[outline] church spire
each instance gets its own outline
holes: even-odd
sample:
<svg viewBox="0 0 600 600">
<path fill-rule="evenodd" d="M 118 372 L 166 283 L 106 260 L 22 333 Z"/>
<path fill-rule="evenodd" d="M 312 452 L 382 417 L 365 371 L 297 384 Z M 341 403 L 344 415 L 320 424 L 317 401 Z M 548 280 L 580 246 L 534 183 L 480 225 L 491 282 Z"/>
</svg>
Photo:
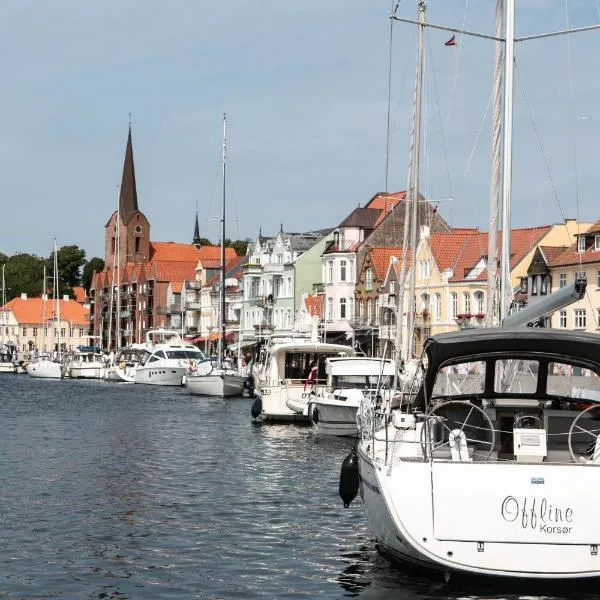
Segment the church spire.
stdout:
<svg viewBox="0 0 600 600">
<path fill-rule="evenodd" d="M 197 248 L 200 248 L 201 244 L 199 229 L 198 214 L 196 211 L 195 224 L 194 231 L 193 240 L 192 244 Z"/>
<path fill-rule="evenodd" d="M 119 211 L 122 222 L 126 224 L 133 213 L 139 210 L 138 205 L 136 184 L 133 155 L 131 128 L 131 122 L 130 120 L 123 170 L 119 201 Z"/>
</svg>

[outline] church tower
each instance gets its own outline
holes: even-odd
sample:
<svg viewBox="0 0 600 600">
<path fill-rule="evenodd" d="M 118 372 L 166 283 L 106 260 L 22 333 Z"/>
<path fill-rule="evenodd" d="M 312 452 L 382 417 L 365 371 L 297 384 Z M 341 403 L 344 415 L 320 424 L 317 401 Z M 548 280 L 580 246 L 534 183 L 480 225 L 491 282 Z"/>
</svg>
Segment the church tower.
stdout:
<svg viewBox="0 0 600 600">
<path fill-rule="evenodd" d="M 105 263 L 107 268 L 112 269 L 117 262 L 122 267 L 128 263 L 143 263 L 149 261 L 150 237 L 150 225 L 144 214 L 139 210 L 134 165 L 131 128 L 131 122 L 129 128 L 121 184 L 119 192 L 119 201 L 118 210 L 112 214 L 105 226 Z"/>
<path fill-rule="evenodd" d="M 201 248 L 201 243 L 199 229 L 198 215 L 196 212 L 194 232 L 192 244 L 197 248 Z"/>
</svg>

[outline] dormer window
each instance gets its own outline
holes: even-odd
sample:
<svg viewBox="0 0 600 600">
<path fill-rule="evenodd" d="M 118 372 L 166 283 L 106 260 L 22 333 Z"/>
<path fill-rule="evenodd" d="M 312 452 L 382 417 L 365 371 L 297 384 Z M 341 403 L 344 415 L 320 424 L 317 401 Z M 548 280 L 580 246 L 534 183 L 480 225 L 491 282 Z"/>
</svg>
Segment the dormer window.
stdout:
<svg viewBox="0 0 600 600">
<path fill-rule="evenodd" d="M 577 248 L 579 253 L 585 252 L 586 243 L 585 238 L 586 237 L 582 235 L 578 237 L 578 246 Z"/>
<path fill-rule="evenodd" d="M 600 235 L 595 235 L 595 241 L 594 248 L 596 251 L 600 251 Z"/>
</svg>

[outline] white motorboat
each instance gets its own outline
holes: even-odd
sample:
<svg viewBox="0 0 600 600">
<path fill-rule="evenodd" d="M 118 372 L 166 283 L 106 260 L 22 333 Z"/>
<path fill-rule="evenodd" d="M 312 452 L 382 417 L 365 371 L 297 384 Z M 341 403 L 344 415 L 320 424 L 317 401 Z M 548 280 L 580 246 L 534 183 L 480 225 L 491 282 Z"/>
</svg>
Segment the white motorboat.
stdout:
<svg viewBox="0 0 600 600">
<path fill-rule="evenodd" d="M 356 437 L 358 434 L 357 411 L 362 402 L 372 402 L 377 405 L 390 404 L 393 391 L 395 372 L 395 362 L 390 359 L 367 357 L 348 357 L 344 358 L 325 358 L 326 383 L 313 389 L 309 401 L 308 414 L 315 434 Z"/>
<path fill-rule="evenodd" d="M 60 379 L 64 377 L 65 371 L 64 365 L 59 362 L 55 361 L 47 354 L 42 354 L 34 358 L 26 365 L 26 373 L 33 377 L 51 379 Z"/>
<path fill-rule="evenodd" d="M 347 494 L 349 481 L 359 487 L 367 518 L 380 550 L 391 557 L 446 571 L 509 577 L 562 579 L 600 577 L 598 546 L 600 524 L 595 517 L 600 498 L 600 338 L 594 334 L 538 328 L 484 328 L 441 334 L 426 342 L 424 360 L 429 365 L 418 394 L 407 394 L 401 407 L 392 411 L 368 407 L 360 415 L 361 436 L 357 448 L 358 473 L 352 455 L 345 460 L 339 491 Z"/>
<path fill-rule="evenodd" d="M 153 329 L 146 332 L 146 349 L 144 355 L 135 370 L 134 381 L 137 384 L 160 385 L 165 386 L 181 386 L 192 361 L 202 361 L 207 357 L 193 344 L 184 342 L 177 331 L 164 329 Z"/>
<path fill-rule="evenodd" d="M 67 376 L 74 379 L 78 378 L 91 379 L 101 379 L 104 371 L 104 358 L 97 347 L 90 346 L 80 346 L 70 358 L 66 368 L 66 372 Z"/>
<path fill-rule="evenodd" d="M 252 418 L 263 421 L 295 421 L 308 423 L 308 403 L 313 386 L 325 381 L 325 358 L 355 356 L 354 348 L 345 345 L 319 342 L 303 338 L 289 341 L 276 342 L 268 348 L 262 364 L 254 374 L 255 398 L 251 410 Z"/>
<path fill-rule="evenodd" d="M 188 392 L 194 395 L 226 397 L 242 396 L 247 376 L 243 374 L 226 361 L 220 365 L 208 359 L 196 363 L 188 373 L 185 383 Z"/>
</svg>

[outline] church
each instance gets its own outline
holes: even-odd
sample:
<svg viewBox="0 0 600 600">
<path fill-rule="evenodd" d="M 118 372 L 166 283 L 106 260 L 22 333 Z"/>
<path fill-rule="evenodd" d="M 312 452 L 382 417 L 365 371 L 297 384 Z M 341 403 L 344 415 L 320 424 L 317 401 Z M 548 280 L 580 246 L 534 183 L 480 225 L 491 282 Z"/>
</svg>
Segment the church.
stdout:
<svg viewBox="0 0 600 600">
<path fill-rule="evenodd" d="M 199 263 L 219 261 L 219 246 L 201 246 L 197 214 L 194 231 L 194 238 L 191 244 L 151 241 L 149 220 L 139 209 L 134 164 L 131 125 L 129 127 L 119 198 L 119 209 L 113 212 L 104 227 L 104 253 L 105 267 L 103 271 L 94 273 L 90 288 L 90 328 L 95 336 L 101 336 L 103 348 L 110 351 L 135 343 L 144 343 L 146 330 L 167 326 L 174 321 L 170 318 L 173 307 L 167 303 L 168 289 L 180 289 L 185 281 L 196 280 L 196 268 Z M 235 250 L 226 247 L 226 262 L 235 257 Z M 186 307 L 179 305 L 179 312 L 182 317 Z"/>
</svg>

